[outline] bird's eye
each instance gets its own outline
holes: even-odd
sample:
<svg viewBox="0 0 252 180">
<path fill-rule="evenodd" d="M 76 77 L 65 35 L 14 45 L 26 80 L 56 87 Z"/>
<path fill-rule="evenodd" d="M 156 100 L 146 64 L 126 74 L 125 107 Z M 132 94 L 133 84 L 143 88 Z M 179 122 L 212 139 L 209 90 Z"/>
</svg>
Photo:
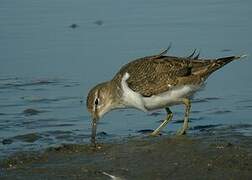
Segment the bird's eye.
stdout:
<svg viewBox="0 0 252 180">
<path fill-rule="evenodd" d="M 99 102 L 98 98 L 96 98 L 95 101 L 95 105 L 97 106 Z"/>
</svg>

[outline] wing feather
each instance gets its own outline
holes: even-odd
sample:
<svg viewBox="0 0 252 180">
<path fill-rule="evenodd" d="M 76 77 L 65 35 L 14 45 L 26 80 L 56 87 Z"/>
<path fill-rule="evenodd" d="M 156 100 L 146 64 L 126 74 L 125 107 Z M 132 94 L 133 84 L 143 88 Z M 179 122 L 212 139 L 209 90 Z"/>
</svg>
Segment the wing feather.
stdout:
<svg viewBox="0 0 252 180">
<path fill-rule="evenodd" d="M 203 83 L 204 81 L 210 74 L 226 64 L 240 57 L 233 56 L 217 59 L 198 59 L 198 57 L 193 59 L 191 57 L 195 52 L 191 56 L 184 58 L 180 57 L 168 56 L 164 56 L 165 51 L 158 55 L 150 56 L 145 57 L 137 59 L 123 66 L 120 70 L 115 76 L 112 81 L 116 82 L 120 87 L 122 78 L 127 72 L 130 75 L 126 82 L 127 82 L 129 88 L 130 88 L 134 91 L 139 93 L 143 96 L 149 97 L 150 96 L 160 94 L 178 86 L 189 84 L 192 85 L 198 85 Z"/>
<path fill-rule="evenodd" d="M 127 81 L 128 85 L 132 90 L 141 94 L 142 95 L 147 97 L 165 92 L 174 87 L 178 85 L 179 81 L 179 77 L 182 77 L 191 75 L 192 67 L 190 61 L 176 57 L 166 56 L 150 56 L 135 60 L 124 66 L 121 69 L 116 75 L 113 79 L 119 81 L 125 73 L 129 73 L 130 77 Z"/>
</svg>

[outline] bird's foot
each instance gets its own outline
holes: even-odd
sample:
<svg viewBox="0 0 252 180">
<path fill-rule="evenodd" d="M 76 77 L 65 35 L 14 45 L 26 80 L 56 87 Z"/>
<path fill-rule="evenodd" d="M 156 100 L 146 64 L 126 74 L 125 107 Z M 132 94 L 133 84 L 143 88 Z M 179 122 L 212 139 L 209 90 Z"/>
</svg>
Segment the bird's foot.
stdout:
<svg viewBox="0 0 252 180">
<path fill-rule="evenodd" d="M 149 134 L 149 137 L 157 137 L 162 135 L 160 134 L 162 133 L 158 132 L 153 131 L 153 132 Z"/>
<path fill-rule="evenodd" d="M 177 131 L 176 135 L 179 136 L 187 134 L 186 133 L 186 129 L 184 128 L 180 129 L 182 130 Z"/>
</svg>

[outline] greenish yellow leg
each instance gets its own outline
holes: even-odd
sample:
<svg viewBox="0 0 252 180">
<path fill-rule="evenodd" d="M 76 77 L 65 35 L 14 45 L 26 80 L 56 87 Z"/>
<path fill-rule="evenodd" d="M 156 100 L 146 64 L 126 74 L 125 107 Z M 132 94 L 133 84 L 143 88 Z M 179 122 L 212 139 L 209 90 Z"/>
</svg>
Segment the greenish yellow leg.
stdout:
<svg viewBox="0 0 252 180">
<path fill-rule="evenodd" d="M 177 135 L 182 135 L 186 134 L 186 130 L 187 130 L 189 126 L 188 127 L 189 119 L 189 115 L 191 107 L 191 103 L 189 99 L 185 98 L 183 99 L 182 100 L 182 101 L 185 106 L 185 113 L 183 127 L 182 125 L 181 131 L 180 129 L 177 133 Z"/>
<path fill-rule="evenodd" d="M 153 132 L 149 135 L 154 136 L 158 135 L 162 128 L 164 128 L 164 125 L 165 127 L 167 123 L 172 120 L 172 118 L 173 114 L 169 108 L 165 108 L 165 109 L 167 113 L 166 119 L 162 122 L 158 128 L 153 131 Z"/>
</svg>

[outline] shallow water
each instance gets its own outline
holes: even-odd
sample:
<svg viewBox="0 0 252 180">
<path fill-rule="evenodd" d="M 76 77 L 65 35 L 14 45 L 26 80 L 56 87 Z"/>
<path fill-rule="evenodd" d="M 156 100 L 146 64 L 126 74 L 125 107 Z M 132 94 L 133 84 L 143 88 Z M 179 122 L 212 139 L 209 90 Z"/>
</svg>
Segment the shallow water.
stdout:
<svg viewBox="0 0 252 180">
<path fill-rule="evenodd" d="M 21 150 L 33 150 L 64 143 L 85 143 L 89 141 L 90 127 L 90 120 L 85 105 L 85 98 L 90 88 L 99 82 L 110 79 L 122 65 L 135 58 L 158 53 L 172 42 L 172 48 L 169 52 L 173 55 L 185 56 L 191 53 L 194 48 L 201 49 L 201 57 L 218 57 L 237 54 L 252 54 L 252 41 L 251 37 L 252 25 L 251 19 L 252 15 L 252 2 L 248 0 L 241 1 L 235 0 L 220 0 L 164 1 L 114 1 L 110 0 L 104 1 L 91 0 L 83 1 L 52 0 L 36 1 L 27 0 L 1 1 L 0 12 L 0 140 L 0 157 Z M 209 78 L 206 88 L 196 95 L 193 103 L 189 133 L 210 127 L 237 125 L 245 125 L 237 129 L 247 135 L 251 136 L 252 95 L 251 70 L 252 65 L 251 56 L 245 59 L 228 65 Z M 99 139 L 108 141 L 120 137 L 139 135 L 157 127 L 165 114 L 161 111 L 146 114 L 135 110 L 122 110 L 111 112 L 103 118 L 99 126 Z M 164 133 L 173 133 L 182 125 L 183 107 L 179 106 L 171 108 L 175 114 L 173 122 L 165 129 Z"/>
</svg>

